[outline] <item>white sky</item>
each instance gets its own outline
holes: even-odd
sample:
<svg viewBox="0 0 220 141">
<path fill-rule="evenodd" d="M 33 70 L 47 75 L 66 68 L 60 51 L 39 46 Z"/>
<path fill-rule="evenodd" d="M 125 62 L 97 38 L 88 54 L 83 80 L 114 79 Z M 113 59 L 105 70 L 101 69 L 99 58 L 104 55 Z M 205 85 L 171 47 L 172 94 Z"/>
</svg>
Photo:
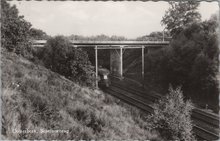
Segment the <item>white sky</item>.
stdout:
<svg viewBox="0 0 220 141">
<path fill-rule="evenodd" d="M 168 8 L 168 3 L 163 1 L 159 2 L 130 2 L 126 1 L 122 2 L 96 2 L 92 1 L 88 2 L 82 2 L 66 1 L 62 2 L 48 1 L 12 1 L 11 4 L 16 4 L 17 7 L 20 13 L 20 15 L 24 15 L 26 20 L 32 23 L 33 27 L 40 29 L 44 31 L 48 34 L 53 36 L 56 35 L 69 35 L 74 34 L 87 36 L 104 34 L 109 36 L 113 35 L 124 36 L 128 38 L 134 38 L 148 34 L 154 31 L 162 31 L 164 27 L 161 26 L 160 22 L 165 12 Z M 203 19 L 209 19 L 210 16 L 215 13 L 218 13 L 219 8 L 217 2 L 201 2 L 199 9 Z"/>
</svg>

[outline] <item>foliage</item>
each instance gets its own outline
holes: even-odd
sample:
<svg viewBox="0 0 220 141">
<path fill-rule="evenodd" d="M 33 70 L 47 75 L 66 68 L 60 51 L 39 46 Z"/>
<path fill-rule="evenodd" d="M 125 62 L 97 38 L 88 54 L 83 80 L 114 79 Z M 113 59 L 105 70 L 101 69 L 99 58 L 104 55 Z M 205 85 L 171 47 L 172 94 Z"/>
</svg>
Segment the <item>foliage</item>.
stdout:
<svg viewBox="0 0 220 141">
<path fill-rule="evenodd" d="M 194 88 L 194 93 L 203 92 L 200 94 L 206 95 L 210 95 L 211 90 L 218 87 L 216 81 L 216 76 L 218 69 L 218 42 L 217 33 L 215 30 L 217 27 L 217 21 L 211 20 L 200 23 L 195 23 L 190 26 L 181 32 L 177 37 L 171 44 L 172 48 L 171 64 L 173 65 L 173 71 L 170 72 L 174 76 L 170 83 L 182 84 L 185 90 L 188 89 Z M 195 89 L 194 84 L 199 84 L 201 79 L 203 80 L 204 85 L 211 86 L 215 87 L 197 87 L 199 89 Z M 206 91 L 200 91 L 203 89 L 210 89 Z M 200 66 L 199 63 L 203 63 Z M 197 78 L 202 78 L 198 80 Z M 211 94 L 215 95 L 214 93 Z"/>
<path fill-rule="evenodd" d="M 84 36 L 76 35 L 72 35 L 68 37 L 70 40 L 79 40 L 94 41 L 120 41 L 127 40 L 125 37 L 121 36 L 115 36 L 117 35 L 110 36 L 112 37 L 102 34 L 101 35 L 93 36 L 86 37 Z"/>
<path fill-rule="evenodd" d="M 208 56 L 203 53 L 199 53 L 201 54 L 198 54 L 193 65 L 190 75 L 191 80 L 190 87 L 192 87 L 195 89 L 192 93 L 194 92 L 194 94 L 203 98 L 204 99 L 211 100 L 213 105 L 218 105 L 219 101 L 218 100 L 218 93 L 219 95 L 218 86 L 218 82 L 216 77 L 217 69 L 215 62 L 212 61 Z"/>
<path fill-rule="evenodd" d="M 158 103 L 157 102 L 154 106 L 154 113 L 151 115 L 147 117 L 147 122 L 149 123 L 149 127 L 151 130 L 155 130 L 159 132 L 161 136 L 167 140 L 187 140 L 187 141 L 191 140 L 195 140 L 195 139 L 192 133 L 192 123 L 191 119 L 192 103 L 189 101 L 184 102 L 182 92 L 179 88 L 175 89 L 175 90 L 171 87 L 170 86 L 169 92 L 166 96 L 161 98 Z"/>
<path fill-rule="evenodd" d="M 156 87 L 158 91 L 167 91 L 169 83 L 168 77 L 170 73 L 170 68 L 172 68 L 172 66 L 169 62 L 170 54 L 170 47 L 163 49 L 153 52 L 149 53 L 145 55 L 145 80 L 149 81 L 146 83 L 149 83 Z"/>
<path fill-rule="evenodd" d="M 39 29 L 33 28 L 31 28 L 30 31 L 30 38 L 36 40 L 47 40 L 49 37 L 45 32 Z"/>
<path fill-rule="evenodd" d="M 1 8 L 2 6 L 1 13 L 1 22 L 2 20 L 1 27 L 1 37 L 2 47 L 3 47 L 11 51 L 13 51 L 24 56 L 29 54 L 31 51 L 29 42 L 29 32 L 31 25 L 30 23 L 25 20 L 23 16 L 20 16 L 19 17 L 17 8 L 15 6 L 11 6 L 4 0 L 2 1 L 1 2 Z"/>
<path fill-rule="evenodd" d="M 201 16 L 197 10 L 198 6 L 199 6 L 199 2 L 193 1 L 182 1 L 178 2 L 170 1 L 169 4 L 170 6 L 168 10 L 166 11 L 164 16 L 161 22 L 161 24 L 166 26 L 165 28 L 169 31 L 170 31 L 171 36 L 178 34 L 178 33 L 184 29 L 184 27 L 185 27 L 194 22 L 200 21 L 201 20 Z"/>
<path fill-rule="evenodd" d="M 165 41 L 169 40 L 170 34 L 169 36 L 169 32 L 165 31 L 163 32 L 165 33 L 158 31 L 157 32 L 153 32 L 148 35 L 142 36 L 135 39 L 138 41 L 162 41 L 164 38 Z"/>
<path fill-rule="evenodd" d="M 202 100 L 206 103 L 217 105 L 214 107 L 218 107 L 218 85 L 216 77 L 218 70 L 218 41 L 216 29 L 218 26 L 216 17 L 212 16 L 210 20 L 198 23 L 193 23 L 187 27 L 186 27 L 174 38 L 170 44 L 170 46 L 162 51 L 155 53 L 151 53 L 147 55 L 146 64 L 146 73 L 149 78 L 146 80 L 152 80 L 155 84 L 159 84 L 163 89 L 168 89 L 168 84 L 171 84 L 175 87 L 181 85 L 185 96 L 189 97 L 193 97 L 198 96 L 204 99 L 199 99 Z M 214 109 L 217 111 L 219 109 Z"/>
<path fill-rule="evenodd" d="M 63 75 L 72 80 L 86 85 L 92 85 L 95 83 L 93 83 L 95 78 L 94 73 L 94 68 L 92 67 L 88 57 L 87 53 L 80 49 L 78 49 L 71 47 L 71 42 L 70 44 L 69 40 L 62 36 L 57 36 L 53 38 L 50 38 L 47 42 L 45 46 L 44 55 L 43 59 L 46 67 L 49 68 L 53 71 Z"/>
</svg>

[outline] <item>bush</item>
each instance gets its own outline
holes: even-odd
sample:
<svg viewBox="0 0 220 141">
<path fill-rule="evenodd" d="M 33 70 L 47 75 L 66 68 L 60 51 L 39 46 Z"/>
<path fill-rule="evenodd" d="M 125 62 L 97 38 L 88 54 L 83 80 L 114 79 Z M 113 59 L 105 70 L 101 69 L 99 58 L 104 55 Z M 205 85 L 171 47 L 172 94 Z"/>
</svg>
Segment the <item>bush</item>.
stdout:
<svg viewBox="0 0 220 141">
<path fill-rule="evenodd" d="M 95 78 L 94 68 L 92 67 L 87 54 L 85 51 L 71 47 L 71 44 L 68 39 L 67 39 L 63 36 L 57 36 L 53 38 L 50 38 L 46 43 L 43 57 L 43 61 L 45 65 L 45 66 L 53 71 L 65 76 L 66 77 L 73 81 L 77 82 L 83 85 L 90 86 L 94 86 L 94 82 Z"/>
<path fill-rule="evenodd" d="M 171 89 L 170 87 L 169 92 L 166 96 L 161 98 L 158 103 L 154 105 L 154 113 L 151 115 L 147 117 L 147 121 L 151 130 L 155 130 L 159 132 L 162 138 L 166 140 L 193 140 L 195 139 L 192 133 L 192 129 L 191 112 L 193 107 L 191 102 L 189 101 L 184 102 L 182 92 L 178 87 L 175 91 L 172 87 Z"/>
</svg>

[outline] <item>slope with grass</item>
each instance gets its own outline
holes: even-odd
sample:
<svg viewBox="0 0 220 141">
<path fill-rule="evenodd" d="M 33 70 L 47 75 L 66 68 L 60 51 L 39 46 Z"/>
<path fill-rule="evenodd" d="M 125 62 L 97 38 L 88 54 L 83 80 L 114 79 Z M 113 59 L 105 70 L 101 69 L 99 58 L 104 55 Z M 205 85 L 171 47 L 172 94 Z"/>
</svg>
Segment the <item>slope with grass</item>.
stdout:
<svg viewBox="0 0 220 141">
<path fill-rule="evenodd" d="M 147 129 L 147 124 L 140 116 L 140 112 L 136 109 L 120 102 L 119 105 L 116 99 L 106 95 L 101 91 L 79 86 L 58 74 L 50 71 L 42 66 L 33 63 L 15 54 L 2 50 L 2 57 L 2 112 L 3 116 L 2 121 L 2 135 L 7 139 L 66 139 L 64 140 L 71 139 L 123 139 L 159 139 L 155 133 L 150 133 Z M 27 130 L 37 132 L 27 133 Z M 66 132 L 58 132 L 62 130 Z M 47 132 L 39 132 L 41 131 L 49 131 Z"/>
</svg>

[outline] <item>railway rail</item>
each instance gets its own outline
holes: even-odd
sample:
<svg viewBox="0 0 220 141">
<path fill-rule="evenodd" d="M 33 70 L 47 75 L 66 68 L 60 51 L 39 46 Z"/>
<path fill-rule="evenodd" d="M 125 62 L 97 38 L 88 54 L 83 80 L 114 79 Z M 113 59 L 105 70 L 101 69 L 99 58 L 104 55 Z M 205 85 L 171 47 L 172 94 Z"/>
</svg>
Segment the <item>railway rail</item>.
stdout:
<svg viewBox="0 0 220 141">
<path fill-rule="evenodd" d="M 192 117 L 193 118 L 200 120 L 214 127 L 219 128 L 219 117 L 215 115 L 213 115 L 207 112 L 201 110 L 197 108 L 194 108 L 192 112 L 193 112 Z M 128 91 L 144 99 L 148 99 L 152 101 L 152 102 L 156 102 L 157 100 L 161 98 L 162 97 L 158 94 L 154 92 L 146 93 L 142 92 L 144 91 L 138 90 L 133 89 L 135 88 L 129 87 L 125 87 L 127 86 L 122 84 L 115 82 L 113 84 L 114 87 L 117 87 L 126 91 Z"/>
<path fill-rule="evenodd" d="M 134 88 L 130 87 L 125 87 L 127 86 L 120 83 L 114 82 L 113 82 L 111 87 L 108 89 L 106 89 L 106 92 L 136 107 L 144 111 L 144 112 L 151 113 L 153 112 L 153 109 L 152 104 L 156 101 L 161 97 L 159 94 L 155 93 L 147 93 L 147 94 L 140 90 L 135 90 Z M 200 110 L 201 109 L 194 109 L 192 115 L 192 119 L 194 122 L 195 120 L 193 130 L 199 139 L 206 140 L 218 140 L 219 138 L 219 121 L 218 116 L 212 115 Z M 205 125 L 206 126 L 201 126 L 201 125 Z"/>
<path fill-rule="evenodd" d="M 199 109 L 195 109 L 197 108 L 193 109 L 193 112 L 192 117 L 195 118 L 196 118 L 203 121 L 204 122 L 205 122 L 213 126 L 214 127 L 219 128 L 219 117 L 214 115 L 212 115 L 206 112 L 202 111 Z"/>
</svg>

